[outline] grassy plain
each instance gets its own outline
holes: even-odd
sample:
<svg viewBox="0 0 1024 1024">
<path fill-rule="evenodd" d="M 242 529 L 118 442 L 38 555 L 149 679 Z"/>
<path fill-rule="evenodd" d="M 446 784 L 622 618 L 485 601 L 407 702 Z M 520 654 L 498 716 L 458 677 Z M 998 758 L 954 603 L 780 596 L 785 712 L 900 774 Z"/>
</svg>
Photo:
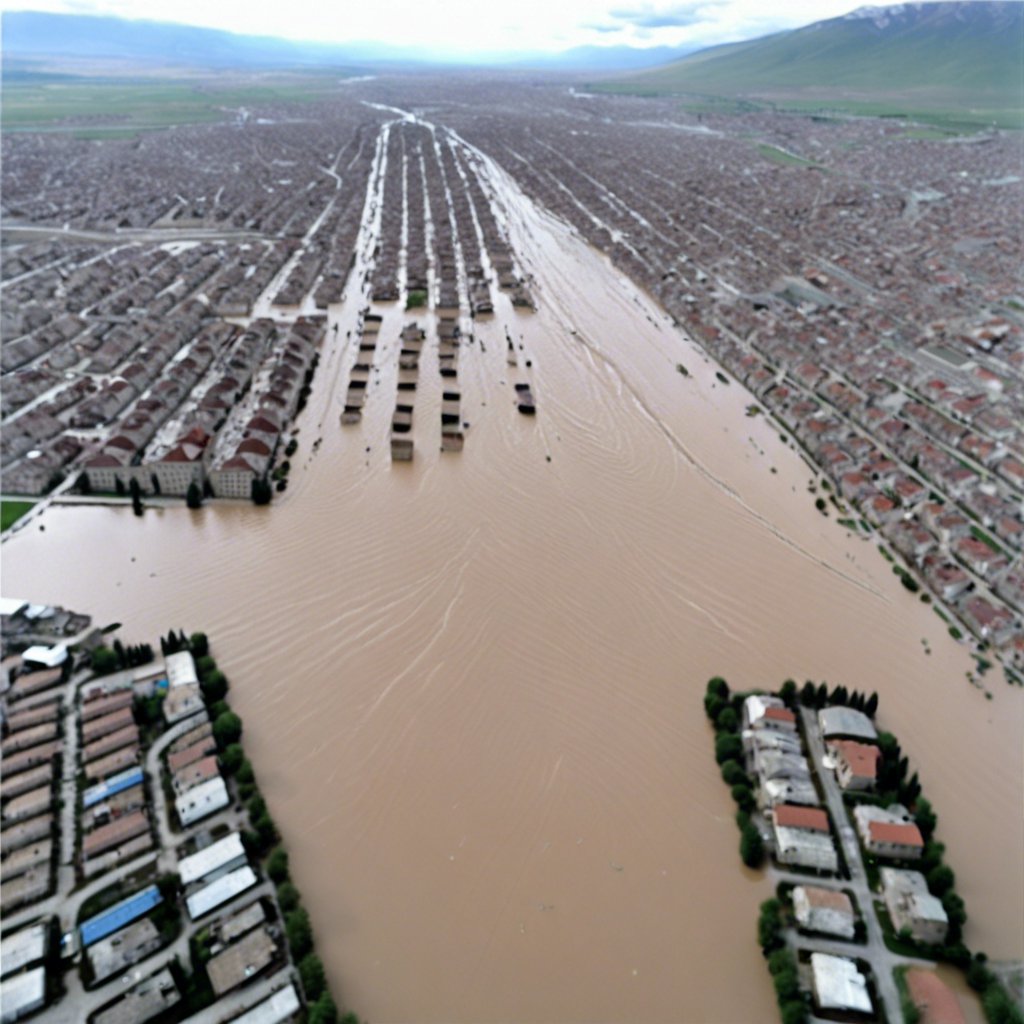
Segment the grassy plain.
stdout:
<svg viewBox="0 0 1024 1024">
<path fill-rule="evenodd" d="M 84 138 L 104 138 L 128 135 L 140 130 L 158 130 L 177 125 L 215 122 L 231 119 L 239 108 L 286 102 L 299 104 L 325 96 L 331 89 L 334 81 L 321 77 L 295 78 L 261 81 L 252 80 L 219 84 L 181 80 L 126 79 L 110 80 L 53 78 L 5 81 L 2 100 L 2 125 L 4 132 L 32 130 L 67 131 Z"/>
</svg>

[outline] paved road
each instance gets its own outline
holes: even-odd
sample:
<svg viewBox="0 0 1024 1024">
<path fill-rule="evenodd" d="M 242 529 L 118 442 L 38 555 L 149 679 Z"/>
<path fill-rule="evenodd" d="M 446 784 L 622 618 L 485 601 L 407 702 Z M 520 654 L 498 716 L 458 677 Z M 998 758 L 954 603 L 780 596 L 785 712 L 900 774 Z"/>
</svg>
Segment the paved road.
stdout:
<svg viewBox="0 0 1024 1024">
<path fill-rule="evenodd" d="M 833 772 L 822 767 L 825 750 L 815 710 L 801 707 L 800 712 L 810 755 L 822 784 L 828 809 L 839 836 L 850 877 L 848 882 L 836 881 L 826 883 L 828 888 L 847 888 L 853 892 L 866 925 L 867 941 L 865 945 L 853 947 L 854 954 L 870 960 L 873 966 L 877 990 L 889 1020 L 901 1020 L 899 993 L 892 973 L 894 968 L 903 964 L 920 963 L 892 953 L 885 945 L 882 930 L 874 909 L 874 895 L 869 887 L 856 832 L 849 822 L 840 788 Z M 816 940 L 809 944 L 823 951 L 827 943 Z M 841 941 L 838 946 L 847 950 L 846 955 L 850 955 L 850 950 Z"/>
</svg>

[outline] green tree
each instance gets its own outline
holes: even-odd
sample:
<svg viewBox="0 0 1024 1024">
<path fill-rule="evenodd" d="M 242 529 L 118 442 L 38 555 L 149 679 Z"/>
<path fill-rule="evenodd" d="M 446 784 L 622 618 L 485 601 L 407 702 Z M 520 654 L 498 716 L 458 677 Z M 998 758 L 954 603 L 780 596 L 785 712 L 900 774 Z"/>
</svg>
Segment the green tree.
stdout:
<svg viewBox="0 0 1024 1024">
<path fill-rule="evenodd" d="M 742 754 L 742 742 L 738 735 L 730 733 L 721 733 L 716 736 L 715 745 L 715 752 L 716 760 L 719 765 L 730 759 L 737 760 Z"/>
<path fill-rule="evenodd" d="M 802 706 L 808 707 L 812 707 L 816 705 L 816 689 L 812 681 L 808 680 L 800 690 L 800 702 Z"/>
<path fill-rule="evenodd" d="M 791 1000 L 782 1004 L 780 1011 L 782 1024 L 805 1024 L 808 1020 L 808 1013 L 807 1008 L 804 1002 L 800 1000 Z"/>
<path fill-rule="evenodd" d="M 792 707 L 795 705 L 797 697 L 797 689 L 795 681 L 791 679 L 787 679 L 780 690 L 779 694 L 781 698 L 787 706 Z"/>
<path fill-rule="evenodd" d="M 267 874 L 276 885 L 280 885 L 288 879 L 289 875 L 289 860 L 287 852 L 283 847 L 276 847 L 269 856 L 267 863 Z"/>
<path fill-rule="evenodd" d="M 189 642 L 190 649 L 195 658 L 206 656 L 209 652 L 208 636 L 203 632 L 195 632 L 190 635 Z"/>
<path fill-rule="evenodd" d="M 201 507 L 203 498 L 201 489 L 194 479 L 189 485 L 186 496 L 186 504 L 189 509 L 197 509 Z"/>
<path fill-rule="evenodd" d="M 310 953 L 302 959 L 298 966 L 301 982 L 307 1001 L 311 1003 L 317 1001 L 326 989 L 326 981 L 324 969 L 320 960 L 314 953 Z"/>
<path fill-rule="evenodd" d="M 937 823 L 937 817 L 929 801 L 922 797 L 916 801 L 914 817 L 919 829 L 926 841 L 932 838 Z"/>
<path fill-rule="evenodd" d="M 129 484 L 129 491 L 131 496 L 133 511 L 135 515 L 139 516 L 143 515 L 144 511 L 141 494 L 141 489 L 137 479 L 132 477 Z"/>
<path fill-rule="evenodd" d="M 737 733 L 739 726 L 738 716 L 732 706 L 727 706 L 720 711 L 716 719 L 716 729 L 721 732 L 732 733 Z"/>
<path fill-rule="evenodd" d="M 758 922 L 758 941 L 766 957 L 774 951 L 781 948 L 784 944 L 781 934 L 781 927 L 779 919 L 781 904 L 777 898 L 764 901 L 761 905 Z"/>
<path fill-rule="evenodd" d="M 739 808 L 748 812 L 752 811 L 755 805 L 754 797 L 748 783 L 734 785 L 731 789 L 731 796 L 737 804 Z"/>
<path fill-rule="evenodd" d="M 764 859 L 764 846 L 758 829 L 752 822 L 748 823 L 741 833 L 740 848 L 740 853 L 744 864 L 751 868 L 760 867 Z"/>
<path fill-rule="evenodd" d="M 238 715 L 228 710 L 217 715 L 212 727 L 213 736 L 219 748 L 223 750 L 230 745 L 238 742 L 242 733 L 242 722 Z"/>
<path fill-rule="evenodd" d="M 95 674 L 100 675 L 108 674 L 117 670 L 118 666 L 118 660 L 115 651 L 105 646 L 101 646 L 96 648 L 92 651 L 90 660 L 92 669 Z"/>
<path fill-rule="evenodd" d="M 725 700 L 729 700 L 730 692 L 727 682 L 724 678 L 717 676 L 710 679 L 706 688 L 706 692 L 710 694 L 714 694 Z"/>
<path fill-rule="evenodd" d="M 952 869 L 944 864 L 940 864 L 929 872 L 927 879 L 928 886 L 932 893 L 940 898 L 946 893 L 953 889 L 955 882 L 955 875 Z"/>
<path fill-rule="evenodd" d="M 775 951 L 768 957 L 768 965 L 769 971 L 773 976 L 778 974 L 787 969 L 792 969 L 793 965 L 793 960 L 792 955 L 788 949 L 783 948 Z"/>
<path fill-rule="evenodd" d="M 264 477 L 254 477 L 251 486 L 251 498 L 254 504 L 262 506 L 271 503 L 273 493 L 272 486 L 268 480 Z"/>
<path fill-rule="evenodd" d="M 252 785 L 254 782 L 254 773 L 251 764 L 246 760 L 243 761 L 235 773 L 236 781 L 240 784 Z"/>
<path fill-rule="evenodd" d="M 723 763 L 721 767 L 721 775 L 726 784 L 732 786 L 748 782 L 748 776 L 738 761 L 731 759 Z"/>
<path fill-rule="evenodd" d="M 773 983 L 779 1004 L 799 999 L 799 984 L 796 969 L 789 965 L 787 968 L 774 976 Z"/>
<path fill-rule="evenodd" d="M 300 902 L 299 892 L 292 882 L 285 881 L 277 889 L 277 894 L 278 900 L 282 913 L 286 915 L 297 908 Z"/>
<path fill-rule="evenodd" d="M 305 910 L 300 907 L 286 914 L 285 923 L 286 936 L 294 959 L 298 961 L 307 955 L 312 949 L 312 931 L 308 915 Z"/>
<path fill-rule="evenodd" d="M 338 1018 L 337 1009 L 329 993 L 325 990 L 316 1002 L 309 1007 L 308 1024 L 338 1024 Z"/>
<path fill-rule="evenodd" d="M 195 658 L 195 667 L 197 673 L 201 678 L 216 670 L 217 666 L 215 661 L 211 655 L 207 654 Z"/>
<path fill-rule="evenodd" d="M 235 775 L 245 759 L 243 749 L 240 744 L 234 743 L 225 748 L 220 757 L 220 764 L 222 768 L 228 775 Z"/>
<path fill-rule="evenodd" d="M 728 702 L 716 694 L 712 693 L 707 693 L 704 698 L 704 707 L 707 716 L 713 723 L 721 712 L 728 707 Z"/>
<path fill-rule="evenodd" d="M 228 683 L 224 674 L 219 669 L 215 669 L 202 679 L 200 685 L 204 697 L 208 703 L 217 703 L 223 701 L 228 689 Z"/>
</svg>

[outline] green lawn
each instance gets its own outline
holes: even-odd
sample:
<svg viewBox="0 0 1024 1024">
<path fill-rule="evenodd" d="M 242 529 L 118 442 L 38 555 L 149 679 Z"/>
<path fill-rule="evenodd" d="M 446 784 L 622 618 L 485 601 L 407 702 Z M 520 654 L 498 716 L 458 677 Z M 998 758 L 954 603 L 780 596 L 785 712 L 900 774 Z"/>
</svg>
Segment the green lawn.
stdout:
<svg viewBox="0 0 1024 1024">
<path fill-rule="evenodd" d="M 22 516 L 26 513 L 34 506 L 35 502 L 25 501 L 3 501 L 0 505 L 0 532 L 5 531 Z"/>
<path fill-rule="evenodd" d="M 111 134 L 125 134 L 140 130 L 157 130 L 175 125 L 221 121 L 231 118 L 238 108 L 285 102 L 300 103 L 324 97 L 331 91 L 333 84 L 322 79 L 299 80 L 290 79 L 285 81 L 228 85 L 153 80 L 139 81 L 6 82 L 3 89 L 2 112 L 4 131 L 46 130 L 69 130 L 87 137 L 107 137 Z"/>
<path fill-rule="evenodd" d="M 758 150 L 762 156 L 771 161 L 779 164 L 788 166 L 811 167 L 816 167 L 821 166 L 814 162 L 805 159 L 768 144 L 758 144 Z"/>
</svg>

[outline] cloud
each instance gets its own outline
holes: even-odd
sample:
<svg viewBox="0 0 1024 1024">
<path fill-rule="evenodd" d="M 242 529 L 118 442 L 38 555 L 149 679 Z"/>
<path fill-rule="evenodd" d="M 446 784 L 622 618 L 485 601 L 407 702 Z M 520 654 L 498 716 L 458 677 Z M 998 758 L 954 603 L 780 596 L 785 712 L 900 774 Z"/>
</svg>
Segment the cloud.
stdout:
<svg viewBox="0 0 1024 1024">
<path fill-rule="evenodd" d="M 663 7 L 646 4 L 640 6 L 614 8 L 608 11 L 608 17 L 640 29 L 654 29 L 686 27 L 704 22 L 716 8 L 724 6 L 720 3 L 709 3 L 702 1 L 680 4 Z"/>
</svg>

